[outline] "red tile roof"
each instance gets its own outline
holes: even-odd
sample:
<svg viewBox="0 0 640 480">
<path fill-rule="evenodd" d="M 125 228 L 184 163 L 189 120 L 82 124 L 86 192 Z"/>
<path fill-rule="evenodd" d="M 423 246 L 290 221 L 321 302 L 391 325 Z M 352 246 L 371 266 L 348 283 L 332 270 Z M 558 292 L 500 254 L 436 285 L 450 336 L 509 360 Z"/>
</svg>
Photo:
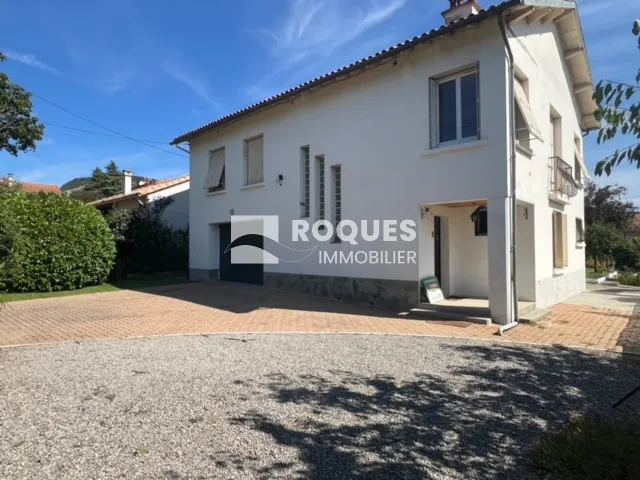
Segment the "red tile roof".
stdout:
<svg viewBox="0 0 640 480">
<path fill-rule="evenodd" d="M 20 185 L 23 192 L 30 193 L 36 193 L 40 192 L 51 193 L 62 195 L 62 190 L 58 186 L 51 184 L 45 184 L 25 182 L 14 182 L 19 185 Z M 0 183 L 6 184 L 8 182 L 5 180 L 0 180 Z"/>
<path fill-rule="evenodd" d="M 91 202 L 92 205 L 99 206 L 109 204 L 122 199 L 136 197 L 144 197 L 171 187 L 184 183 L 189 182 L 190 178 L 189 174 L 175 179 L 166 180 L 144 185 L 135 189 L 129 194 L 124 194 L 123 192 L 107 197 Z"/>
</svg>

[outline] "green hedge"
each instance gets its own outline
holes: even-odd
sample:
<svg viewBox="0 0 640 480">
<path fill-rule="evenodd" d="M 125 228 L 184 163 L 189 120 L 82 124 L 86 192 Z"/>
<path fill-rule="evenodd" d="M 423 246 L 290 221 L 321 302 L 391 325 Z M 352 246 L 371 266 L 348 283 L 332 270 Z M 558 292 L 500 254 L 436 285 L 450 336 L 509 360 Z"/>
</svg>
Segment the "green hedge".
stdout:
<svg viewBox="0 0 640 480">
<path fill-rule="evenodd" d="M 10 216 L 14 222 L 5 242 L 12 242 L 12 253 L 1 273 L 0 283 L 7 290 L 17 292 L 39 292 L 71 290 L 102 283 L 106 280 L 113 265 L 116 252 L 115 239 L 104 218 L 95 208 L 69 197 L 47 194 L 6 193 L 0 195 L 0 216 Z"/>
</svg>

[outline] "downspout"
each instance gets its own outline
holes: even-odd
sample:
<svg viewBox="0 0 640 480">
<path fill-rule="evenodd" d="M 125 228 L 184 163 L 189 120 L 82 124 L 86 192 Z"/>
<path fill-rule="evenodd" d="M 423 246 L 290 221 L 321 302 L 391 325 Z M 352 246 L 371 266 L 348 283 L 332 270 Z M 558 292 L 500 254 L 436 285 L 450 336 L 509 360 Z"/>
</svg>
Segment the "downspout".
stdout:
<svg viewBox="0 0 640 480">
<path fill-rule="evenodd" d="M 512 322 L 500 327 L 499 330 L 500 335 L 504 335 L 506 331 L 517 326 L 519 317 L 517 283 L 516 271 L 517 261 L 516 243 L 517 237 L 516 227 L 517 213 L 516 188 L 516 142 L 515 133 L 516 129 L 515 120 L 515 97 L 514 92 L 515 74 L 515 70 L 513 53 L 510 46 L 506 30 L 505 15 L 504 11 L 499 14 L 498 20 L 507 53 L 509 64 L 509 93 L 510 97 L 509 108 L 510 121 L 511 125 L 509 137 L 510 160 L 511 164 L 510 175 L 510 185 L 509 192 L 511 203 L 511 220 L 510 225 L 511 243 L 510 247 L 511 273 L 510 279 L 511 283 L 513 316 Z"/>
</svg>

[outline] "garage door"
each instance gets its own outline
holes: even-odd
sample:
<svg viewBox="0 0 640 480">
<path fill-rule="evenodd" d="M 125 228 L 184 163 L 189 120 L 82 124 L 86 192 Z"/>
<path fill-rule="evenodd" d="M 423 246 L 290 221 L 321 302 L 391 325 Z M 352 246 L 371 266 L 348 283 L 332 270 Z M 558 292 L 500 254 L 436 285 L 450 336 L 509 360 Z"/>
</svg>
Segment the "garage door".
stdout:
<svg viewBox="0 0 640 480">
<path fill-rule="evenodd" d="M 255 284 L 263 284 L 263 276 L 264 264 L 231 264 L 231 251 L 225 252 L 226 248 L 231 242 L 231 224 L 223 224 L 219 226 L 220 238 L 220 258 L 219 262 L 220 266 L 220 280 L 250 283 Z M 263 245 L 263 238 L 256 238 L 254 243 L 250 244 L 262 249 Z"/>
</svg>

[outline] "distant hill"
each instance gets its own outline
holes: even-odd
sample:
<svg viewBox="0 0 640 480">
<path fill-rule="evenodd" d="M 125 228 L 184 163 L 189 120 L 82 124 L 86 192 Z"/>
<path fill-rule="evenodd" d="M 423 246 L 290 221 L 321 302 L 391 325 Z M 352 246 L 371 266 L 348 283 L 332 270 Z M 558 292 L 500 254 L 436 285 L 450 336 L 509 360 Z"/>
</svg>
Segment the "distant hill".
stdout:
<svg viewBox="0 0 640 480">
<path fill-rule="evenodd" d="M 61 190 L 66 191 L 81 190 L 91 179 L 91 177 L 77 177 L 60 186 Z M 139 184 L 140 181 L 153 182 L 157 181 L 154 179 L 150 179 L 145 177 L 133 176 L 132 179 L 132 185 L 135 189 Z"/>
<path fill-rule="evenodd" d="M 85 185 L 90 181 L 90 177 L 77 177 L 67 182 L 60 187 L 62 191 L 67 191 L 76 189 Z"/>
</svg>

